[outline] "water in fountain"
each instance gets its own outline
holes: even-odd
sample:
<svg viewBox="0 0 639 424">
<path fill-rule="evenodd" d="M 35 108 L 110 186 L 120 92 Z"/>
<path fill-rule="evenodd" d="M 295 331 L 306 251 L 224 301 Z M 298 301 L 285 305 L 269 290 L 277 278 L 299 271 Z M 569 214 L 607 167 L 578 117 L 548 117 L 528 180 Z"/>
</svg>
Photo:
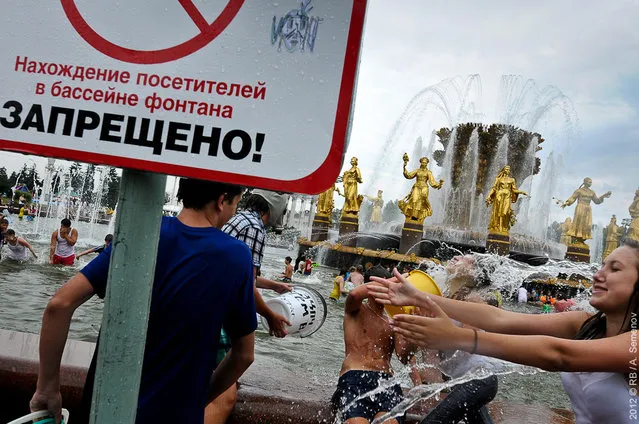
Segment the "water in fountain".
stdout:
<svg viewBox="0 0 639 424">
<path fill-rule="evenodd" d="M 603 250 L 605 241 L 603 229 L 600 225 L 596 224 L 592 228 L 592 239 L 588 241 L 590 247 L 591 257 L 591 262 L 596 263 L 601 263 L 602 261 Z"/>
<path fill-rule="evenodd" d="M 422 136 L 446 127 L 450 132 L 446 142 L 439 138 L 443 145 L 443 156 L 435 160 L 441 167 L 432 162 L 439 145 L 437 138 L 432 136 L 425 153 L 431 157 L 430 168 L 437 179 L 442 178 L 446 182 L 441 190 L 432 190 L 429 195 L 434 215 L 425 221 L 425 234 L 453 232 L 455 238 L 467 242 L 485 240 L 490 209 L 484 205 L 485 196 L 499 170 L 506 164 L 511 165 L 517 184 L 531 195 L 531 199 L 523 198 L 514 206 L 519 223 L 517 229 L 519 239 L 526 239 L 528 245 L 535 244 L 539 246 L 538 253 L 550 256 L 562 251 L 559 246 L 548 247 L 546 229 L 550 212 L 553 184 L 560 172 L 553 156 L 568 152 L 578 131 L 579 123 L 571 101 L 558 89 L 552 86 L 540 87 L 534 81 L 520 76 L 506 75 L 501 77 L 494 118 L 487 118 L 482 109 L 481 79 L 475 74 L 466 79 L 452 78 L 422 90 L 413 97 L 391 130 L 389 137 L 376 162 L 376 168 L 401 169 L 401 153 L 414 143 L 413 149 L 423 150 Z M 467 144 L 458 145 L 460 138 L 458 123 L 481 122 L 500 122 L 502 134 L 488 158 L 488 163 L 482 163 L 472 152 L 487 148 L 483 136 L 475 133 L 478 127 L 465 135 Z M 394 184 L 394 179 L 385 176 L 385 198 L 401 198 L 408 192 L 410 183 Z M 378 186 L 381 175 L 367 177 L 366 193 Z M 453 176 L 453 167 L 463 164 L 463 175 Z M 478 184 L 479 168 L 487 169 Z M 545 150 L 542 156 L 539 146 L 543 141 Z M 540 175 L 531 178 L 527 176 L 540 171 Z M 463 154 L 458 158 L 454 157 L 457 151 Z M 480 132 L 490 130 L 486 125 Z M 398 170 L 396 178 L 402 178 Z M 533 244 L 529 239 L 538 239 Z M 539 154 L 541 166 L 537 164 Z"/>
<path fill-rule="evenodd" d="M 105 167 L 94 167 L 98 175 L 95 187 L 92 180 L 95 176 L 89 171 L 82 180 L 79 193 L 72 193 L 72 183 L 73 173 L 81 173 L 81 167 L 75 167 L 73 171 L 59 164 L 53 159 L 49 159 L 46 168 L 42 187 L 41 187 L 33 230 L 28 233 L 28 237 L 33 241 L 48 242 L 52 232 L 59 228 L 60 222 L 63 218 L 71 218 L 73 226 L 77 228 L 80 222 L 86 222 L 87 225 L 82 224 L 82 231 L 79 231 L 79 237 L 78 246 L 87 246 L 101 244 L 109 229 L 99 224 L 104 223 L 102 210 L 105 193 L 107 173 Z M 112 223 L 113 219 L 108 222 Z"/>
</svg>

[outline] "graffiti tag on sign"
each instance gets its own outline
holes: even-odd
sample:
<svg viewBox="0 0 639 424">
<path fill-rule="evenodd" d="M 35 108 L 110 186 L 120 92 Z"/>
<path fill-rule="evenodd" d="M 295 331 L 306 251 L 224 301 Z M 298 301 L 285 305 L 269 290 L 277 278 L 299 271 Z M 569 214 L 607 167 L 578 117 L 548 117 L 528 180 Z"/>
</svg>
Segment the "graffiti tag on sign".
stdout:
<svg viewBox="0 0 639 424">
<path fill-rule="evenodd" d="M 298 51 L 303 52 L 307 46 L 312 53 L 314 48 L 319 26 L 322 20 L 321 18 L 314 16 L 310 16 L 309 13 L 313 8 L 310 4 L 313 0 L 300 0 L 300 8 L 291 10 L 278 20 L 276 16 L 273 17 L 271 36 L 271 43 L 277 46 L 279 52 L 283 45 L 285 49 L 290 52 Z"/>
</svg>

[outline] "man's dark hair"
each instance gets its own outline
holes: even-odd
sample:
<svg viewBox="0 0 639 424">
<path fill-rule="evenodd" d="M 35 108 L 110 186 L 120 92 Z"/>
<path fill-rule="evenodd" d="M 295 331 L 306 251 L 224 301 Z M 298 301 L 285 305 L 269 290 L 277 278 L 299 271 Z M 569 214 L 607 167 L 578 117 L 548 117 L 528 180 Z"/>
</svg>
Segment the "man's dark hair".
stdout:
<svg viewBox="0 0 639 424">
<path fill-rule="evenodd" d="M 256 194 L 252 194 L 248 196 L 246 202 L 245 209 L 251 211 L 257 211 L 260 215 L 268 213 L 270 211 L 268 202 L 260 195 Z"/>
<path fill-rule="evenodd" d="M 286 259 L 285 260 L 289 263 L 293 260 L 292 259 L 290 256 L 288 256 L 284 258 Z"/>
<path fill-rule="evenodd" d="M 15 234 L 15 230 L 11 229 L 8 229 L 5 234 L 7 236 L 14 236 Z"/>
<path fill-rule="evenodd" d="M 61 220 L 61 225 L 65 227 L 71 227 L 71 220 L 67 218 L 65 218 Z"/>
<path fill-rule="evenodd" d="M 9 223 L 8 219 L 4 218 L 0 219 L 0 224 L 6 224 L 8 225 Z"/>
<path fill-rule="evenodd" d="M 111 234 L 107 234 L 105 237 L 105 242 L 111 242 L 113 239 L 113 235 Z"/>
<path fill-rule="evenodd" d="M 364 276 L 364 280 L 366 284 L 370 281 L 370 277 L 373 276 L 382 278 L 387 279 L 392 277 L 391 273 L 384 267 L 380 264 L 377 264 L 367 270 Z"/>
<path fill-rule="evenodd" d="M 179 184 L 177 195 L 178 200 L 182 202 L 183 206 L 190 209 L 201 210 L 210 202 L 216 202 L 223 195 L 225 201 L 230 202 L 236 196 L 242 194 L 244 187 L 225 183 L 186 178 L 181 178 Z"/>
</svg>

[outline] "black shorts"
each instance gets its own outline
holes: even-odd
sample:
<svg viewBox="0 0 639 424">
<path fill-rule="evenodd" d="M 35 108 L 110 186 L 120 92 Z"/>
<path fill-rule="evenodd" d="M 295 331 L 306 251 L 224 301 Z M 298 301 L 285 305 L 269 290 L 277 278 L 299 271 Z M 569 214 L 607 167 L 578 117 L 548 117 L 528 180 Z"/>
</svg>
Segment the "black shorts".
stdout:
<svg viewBox="0 0 639 424">
<path fill-rule="evenodd" d="M 385 372 L 371 371 L 351 370 L 342 375 L 338 381 L 337 388 L 331 399 L 332 407 L 335 414 L 345 421 L 351 418 L 360 417 L 372 421 L 377 414 L 381 412 L 387 412 L 391 410 L 403 400 L 403 393 L 400 386 L 396 384 L 390 386 L 381 391 L 370 396 L 366 396 L 357 400 L 356 399 L 370 391 L 377 389 L 381 385 L 385 385 L 393 377 Z M 396 417 L 399 423 L 403 423 L 403 416 Z"/>
</svg>

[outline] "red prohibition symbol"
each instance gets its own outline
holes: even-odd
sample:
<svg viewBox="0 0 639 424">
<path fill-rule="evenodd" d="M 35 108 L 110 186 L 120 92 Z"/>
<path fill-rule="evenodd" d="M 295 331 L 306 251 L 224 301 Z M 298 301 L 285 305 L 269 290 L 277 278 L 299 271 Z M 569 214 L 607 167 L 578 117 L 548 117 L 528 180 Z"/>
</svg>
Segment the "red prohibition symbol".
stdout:
<svg viewBox="0 0 639 424">
<path fill-rule="evenodd" d="M 74 0 L 60 0 L 67 17 L 77 32 L 83 39 L 97 50 L 106 55 L 120 61 L 139 64 L 158 64 L 177 60 L 187 56 L 206 46 L 225 30 L 226 28 L 237 15 L 245 0 L 230 0 L 218 17 L 210 25 L 191 0 L 173 0 L 178 1 L 200 31 L 195 37 L 175 46 L 159 50 L 133 50 L 115 44 L 107 40 L 90 27 L 79 11 Z"/>
</svg>

